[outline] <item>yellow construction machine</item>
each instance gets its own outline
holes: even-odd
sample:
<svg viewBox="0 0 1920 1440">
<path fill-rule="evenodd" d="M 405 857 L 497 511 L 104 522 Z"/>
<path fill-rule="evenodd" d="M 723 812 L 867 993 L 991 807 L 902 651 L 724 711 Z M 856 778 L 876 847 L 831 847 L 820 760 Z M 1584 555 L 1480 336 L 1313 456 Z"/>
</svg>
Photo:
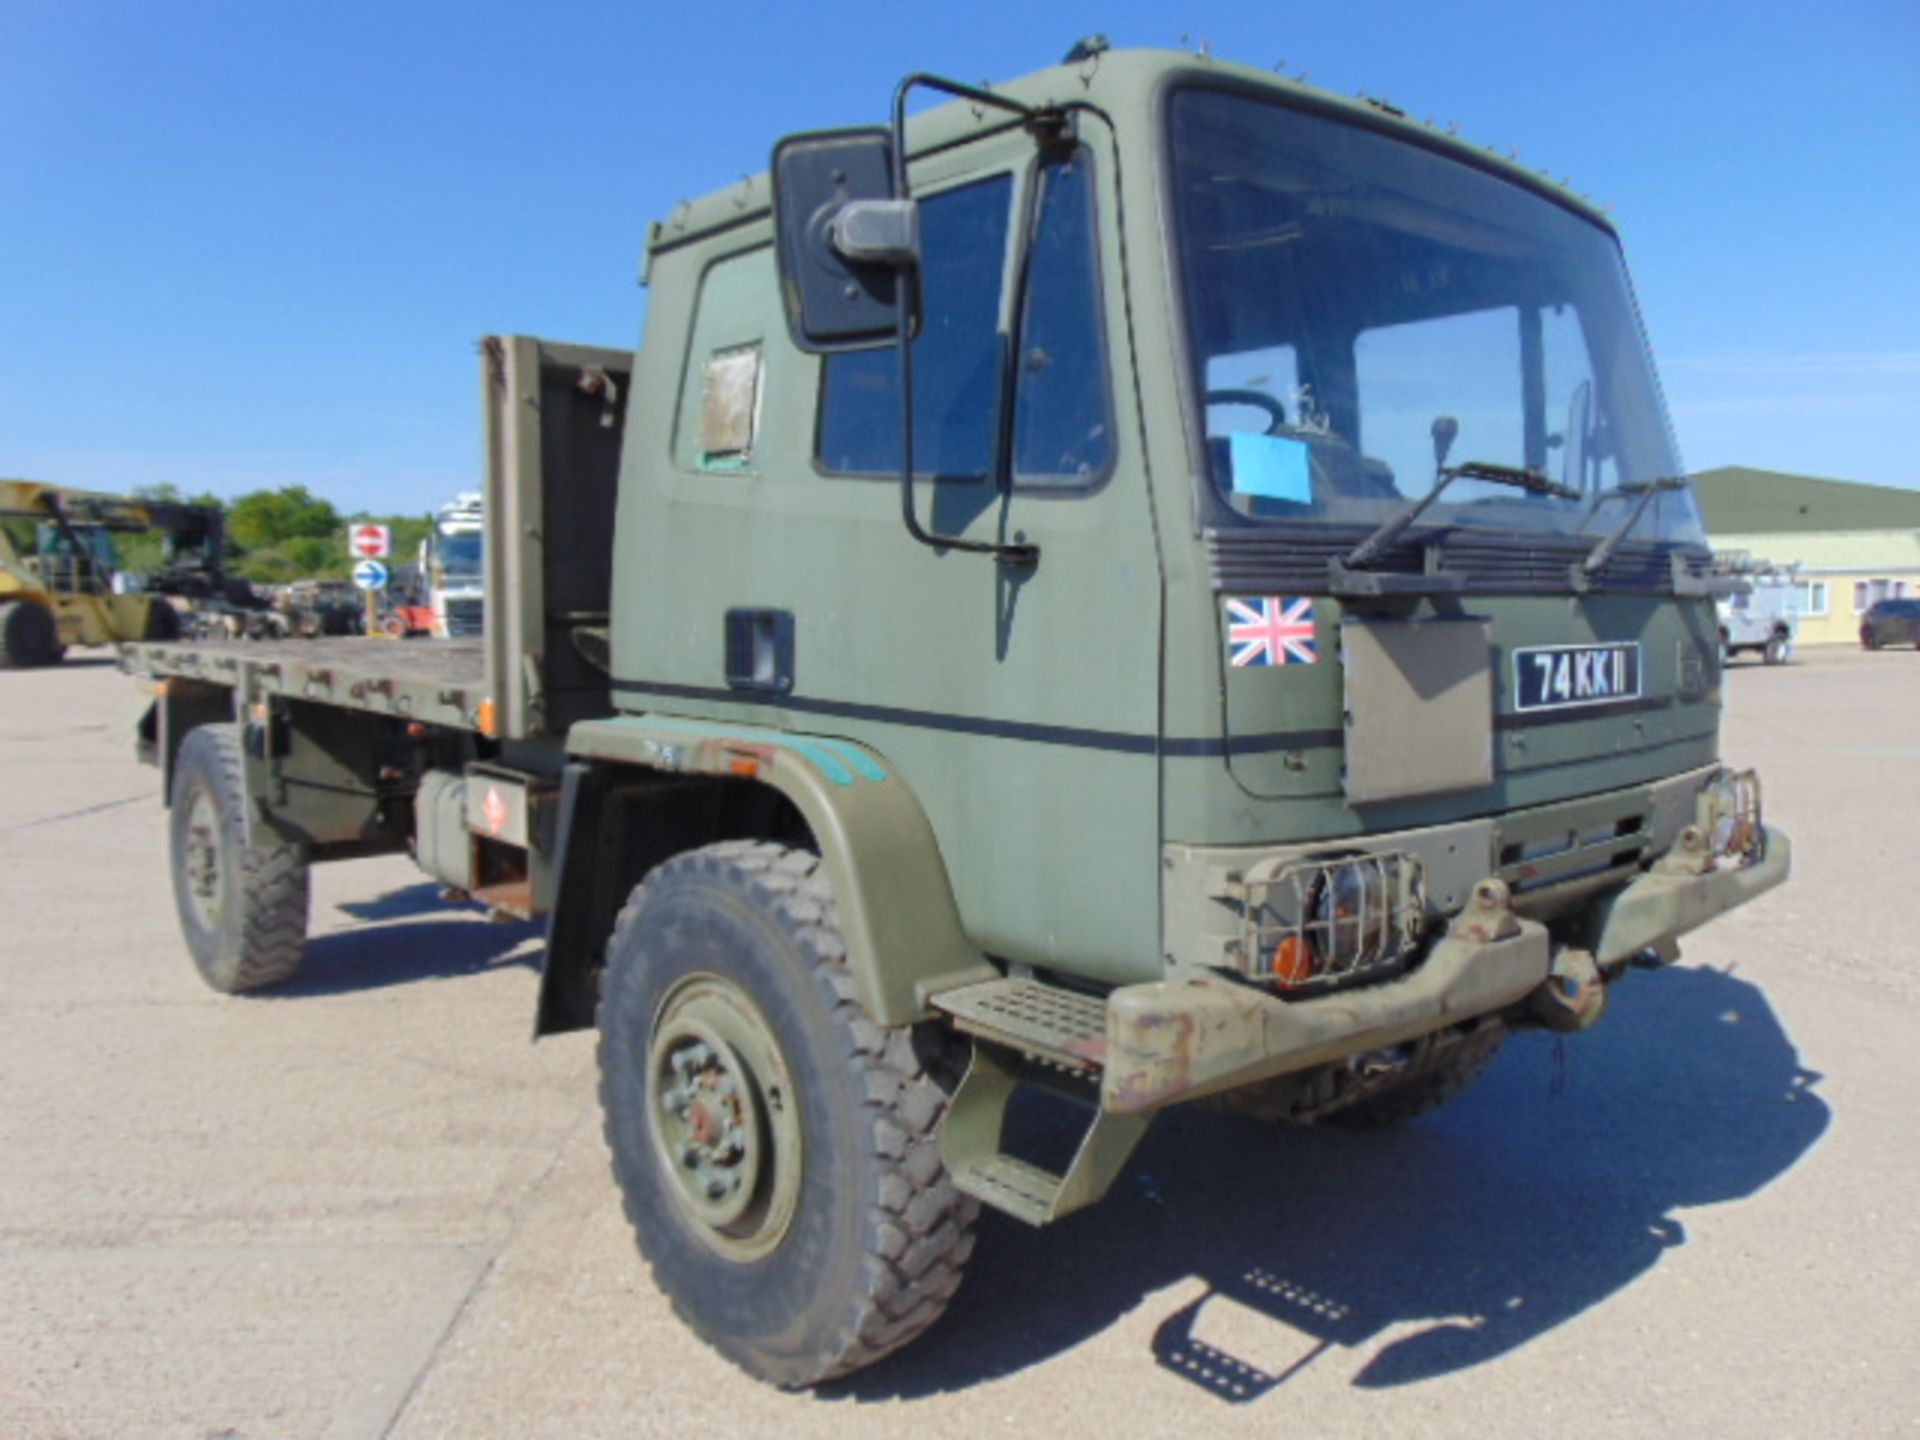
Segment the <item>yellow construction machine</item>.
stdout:
<svg viewBox="0 0 1920 1440">
<path fill-rule="evenodd" d="M 220 593 L 223 525 L 218 509 L 169 501 L 144 500 L 20 480 L 0 480 L 0 669 L 56 664 L 71 645 L 100 645 L 179 636 L 182 617 L 166 594 L 191 596 Z M 155 533 L 162 538 L 161 564 L 148 574 L 135 574 L 121 570 L 114 536 Z"/>
</svg>

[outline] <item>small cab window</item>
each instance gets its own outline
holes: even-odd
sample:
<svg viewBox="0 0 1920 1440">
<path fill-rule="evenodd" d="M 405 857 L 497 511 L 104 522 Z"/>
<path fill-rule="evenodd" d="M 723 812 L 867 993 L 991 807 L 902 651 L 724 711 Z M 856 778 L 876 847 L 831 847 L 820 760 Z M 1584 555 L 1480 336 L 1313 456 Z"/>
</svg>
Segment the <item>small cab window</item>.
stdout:
<svg viewBox="0 0 1920 1440">
<path fill-rule="evenodd" d="M 1039 177 L 1032 242 L 1018 334 L 1020 349 L 1014 411 L 1013 470 L 1017 482 L 1042 487 L 1081 487 L 1094 482 L 1107 470 L 1112 448 L 1112 426 L 1099 281 L 1091 167 L 1085 149 L 1077 149 L 1043 166 Z"/>
<path fill-rule="evenodd" d="M 741 468 L 751 461 L 758 425 L 762 390 L 762 346 L 757 342 L 716 352 L 705 362 L 699 420 L 698 449 L 702 465 L 709 468 Z"/>
<path fill-rule="evenodd" d="M 999 410 L 1002 345 L 999 324 L 1012 180 L 1004 174 L 925 197 L 921 205 L 921 324 L 913 343 L 914 456 L 916 473 L 943 478 L 984 478 L 992 463 Z M 897 475 L 900 466 L 898 356 L 893 347 L 833 355 L 826 358 L 817 441 L 818 462 L 828 472 L 852 475 Z"/>
<path fill-rule="evenodd" d="M 753 471 L 765 386 L 765 315 L 778 312 L 772 251 L 764 248 L 719 260 L 707 269 L 701 285 L 692 330 L 692 340 L 677 413 L 674 455 L 679 468 L 719 474 Z"/>
</svg>

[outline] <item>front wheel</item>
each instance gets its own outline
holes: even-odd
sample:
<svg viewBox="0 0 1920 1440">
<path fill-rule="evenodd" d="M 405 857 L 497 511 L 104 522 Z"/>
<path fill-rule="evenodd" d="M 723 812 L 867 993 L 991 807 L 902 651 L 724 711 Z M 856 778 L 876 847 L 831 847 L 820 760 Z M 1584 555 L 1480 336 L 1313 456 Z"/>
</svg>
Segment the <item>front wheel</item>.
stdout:
<svg viewBox="0 0 1920 1440">
<path fill-rule="evenodd" d="M 48 609 L 32 600 L 17 600 L 0 605 L 0 668 L 31 668 L 57 663 L 65 654 L 65 647 L 60 644 L 56 622 Z"/>
<path fill-rule="evenodd" d="M 939 1032 L 878 1028 L 856 999 L 833 896 L 819 855 L 764 842 L 731 840 L 688 853 L 659 866 L 634 893 L 609 942 L 599 1015 L 602 1103 L 614 1170 L 641 1250 L 681 1319 L 748 1374 L 784 1387 L 806 1386 L 861 1369 L 913 1340 L 938 1318 L 958 1288 L 978 1203 L 954 1189 L 940 1157 L 940 1129 L 948 1097 L 933 1075 Z"/>
<path fill-rule="evenodd" d="M 173 883 L 180 926 L 196 966 L 209 987 L 229 995 L 286 981 L 297 971 L 303 955 L 309 913 L 309 869 L 304 851 L 298 846 L 247 846 L 245 834 L 241 744 L 238 725 L 219 724 L 192 729 L 180 747 L 171 795 L 170 829 Z"/>
</svg>

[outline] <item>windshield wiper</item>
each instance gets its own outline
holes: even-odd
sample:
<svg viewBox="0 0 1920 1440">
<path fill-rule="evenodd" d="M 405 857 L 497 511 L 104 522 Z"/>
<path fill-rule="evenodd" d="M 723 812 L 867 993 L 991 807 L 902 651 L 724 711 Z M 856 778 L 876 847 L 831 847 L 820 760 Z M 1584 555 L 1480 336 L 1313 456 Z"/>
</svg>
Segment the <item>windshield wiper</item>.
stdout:
<svg viewBox="0 0 1920 1440">
<path fill-rule="evenodd" d="M 1612 499 L 1638 496 L 1637 501 L 1624 521 L 1597 543 L 1582 560 L 1571 569 L 1575 589 L 1585 590 L 1591 576 L 1598 573 L 1630 534 L 1657 495 L 1686 488 L 1690 482 L 1684 476 L 1665 476 L 1643 481 L 1624 482 L 1595 496 L 1580 524 L 1583 529 L 1606 503 Z"/>
<path fill-rule="evenodd" d="M 1469 460 L 1457 466 L 1441 468 L 1436 475 L 1436 482 L 1426 494 L 1393 514 L 1344 557 L 1343 564 L 1347 569 L 1357 569 L 1372 562 L 1418 518 L 1455 479 L 1476 479 L 1518 488 L 1530 494 L 1573 500 L 1580 499 L 1580 492 L 1550 479 L 1537 469 L 1501 465 Z"/>
</svg>

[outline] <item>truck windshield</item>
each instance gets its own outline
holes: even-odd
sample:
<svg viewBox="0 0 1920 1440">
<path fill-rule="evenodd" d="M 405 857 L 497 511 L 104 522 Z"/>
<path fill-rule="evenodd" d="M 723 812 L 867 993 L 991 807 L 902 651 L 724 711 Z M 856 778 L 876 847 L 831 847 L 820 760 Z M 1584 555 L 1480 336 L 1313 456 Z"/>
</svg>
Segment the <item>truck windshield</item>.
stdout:
<svg viewBox="0 0 1920 1440">
<path fill-rule="evenodd" d="M 449 577 L 479 579 L 482 569 L 482 536 L 478 531 L 439 536 L 436 547 L 436 558 L 444 574 Z"/>
<path fill-rule="evenodd" d="M 1172 202 L 1193 382 L 1205 400 L 1207 466 L 1218 496 L 1233 513 L 1255 521 L 1373 526 L 1432 488 L 1443 443 L 1450 462 L 1524 468 L 1578 492 L 1578 499 L 1460 479 L 1420 518 L 1423 525 L 1602 536 L 1622 525 L 1641 496 L 1638 483 L 1681 473 L 1616 241 L 1602 228 L 1532 190 L 1418 144 L 1236 92 L 1189 87 L 1169 100 Z M 1700 544 L 1702 532 L 1690 490 L 1676 486 L 1652 496 L 1631 537 Z"/>
</svg>

